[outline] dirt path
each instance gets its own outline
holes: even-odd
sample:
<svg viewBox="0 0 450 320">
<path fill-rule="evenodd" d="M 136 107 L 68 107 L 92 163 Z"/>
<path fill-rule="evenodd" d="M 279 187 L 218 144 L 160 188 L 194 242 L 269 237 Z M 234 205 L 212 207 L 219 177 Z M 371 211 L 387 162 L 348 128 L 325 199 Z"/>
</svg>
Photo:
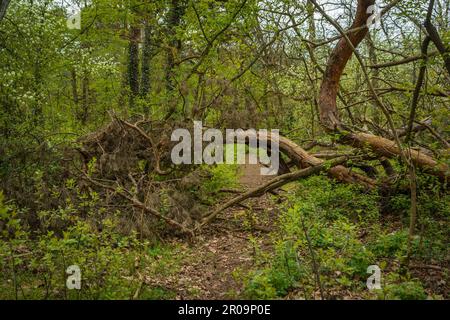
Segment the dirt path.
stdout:
<svg viewBox="0 0 450 320">
<path fill-rule="evenodd" d="M 236 281 L 233 275 L 237 270 L 247 270 L 254 262 L 254 249 L 249 239 L 251 237 L 256 238 L 259 243 L 263 243 L 271 224 L 270 220 L 265 220 L 260 217 L 267 214 L 273 217 L 270 201 L 265 195 L 261 197 L 248 200 L 246 204 L 251 210 L 235 206 L 226 210 L 211 224 L 207 227 L 199 237 L 198 241 L 190 247 L 189 254 L 183 258 L 181 269 L 178 273 L 164 281 L 171 291 L 176 291 L 176 299 L 224 299 L 238 297 L 241 289 L 241 284 Z M 251 188 L 259 185 L 271 178 L 270 176 L 260 176 L 260 170 L 261 166 L 246 164 L 240 166 L 240 182 L 243 187 Z M 247 215 L 254 211 L 258 217 L 257 224 L 259 228 L 253 228 L 248 222 L 253 220 Z"/>
</svg>

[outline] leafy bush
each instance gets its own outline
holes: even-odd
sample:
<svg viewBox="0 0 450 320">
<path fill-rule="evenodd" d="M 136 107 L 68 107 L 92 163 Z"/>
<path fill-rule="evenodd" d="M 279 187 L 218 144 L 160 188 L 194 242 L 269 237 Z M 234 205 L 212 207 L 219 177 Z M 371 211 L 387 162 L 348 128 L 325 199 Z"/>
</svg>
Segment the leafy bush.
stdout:
<svg viewBox="0 0 450 320">
<path fill-rule="evenodd" d="M 296 193 L 296 197 L 314 204 L 316 208 L 323 210 L 323 213 L 327 219 L 337 219 L 343 216 L 350 218 L 353 221 L 368 224 L 378 220 L 379 216 L 378 206 L 379 196 L 375 191 L 367 192 L 357 185 L 337 183 L 322 176 L 316 176 L 300 181 L 300 187 Z"/>
<path fill-rule="evenodd" d="M 297 191 L 288 197 L 287 205 L 279 217 L 279 230 L 272 238 L 277 239 L 274 243 L 274 253 L 267 257 L 261 256 L 264 268 L 248 275 L 250 280 L 246 281 L 246 292 L 251 297 L 267 297 L 276 294 L 271 298 L 285 296 L 291 289 L 302 288 L 304 296 L 312 297 L 318 288 L 316 277 L 318 272 L 323 287 L 363 287 L 368 266 L 374 263 L 375 256 L 359 239 L 360 228 L 365 224 L 356 222 L 363 220 L 361 214 L 364 210 L 369 216 L 368 220 L 365 216 L 364 221 L 372 221 L 378 216 L 376 195 L 364 192 L 355 187 L 331 182 L 318 177 L 312 177 L 302 182 Z M 360 192 L 356 198 L 355 192 Z"/>
<path fill-rule="evenodd" d="M 249 299 L 272 299 L 277 297 L 277 289 L 272 285 L 270 275 L 268 270 L 260 270 L 250 275 L 245 282 L 244 296 Z"/>
<path fill-rule="evenodd" d="M 204 179 L 203 182 L 196 193 L 201 199 L 205 203 L 211 205 L 215 203 L 217 199 L 228 194 L 218 192 L 222 189 L 232 189 L 239 186 L 238 179 L 238 166 L 234 164 L 219 164 L 215 165 L 207 165 L 201 166 L 208 178 Z"/>
<path fill-rule="evenodd" d="M 381 257 L 404 257 L 407 251 L 408 230 L 401 230 L 387 234 L 383 234 L 379 235 L 377 239 L 372 243 L 370 243 L 370 247 L 372 251 L 376 256 Z"/>
<path fill-rule="evenodd" d="M 424 289 L 420 283 L 416 281 L 408 281 L 398 284 L 392 284 L 387 286 L 383 291 L 384 296 L 381 298 L 392 300 L 424 300 L 427 298 L 427 294 L 425 293 Z"/>
<path fill-rule="evenodd" d="M 117 226 L 118 221 L 114 216 L 97 221 L 94 225 L 90 220 L 81 219 L 78 214 L 78 208 L 71 206 L 41 213 L 42 223 L 48 224 L 49 219 L 61 221 L 64 228 L 58 232 L 50 231 L 40 234 L 32 234 L 23 230 L 13 205 L 6 205 L 0 192 L 0 222 L 1 228 L 0 257 L 0 299 L 127 299 L 132 298 L 141 281 L 138 275 L 139 270 L 144 267 L 155 272 L 169 274 L 177 271 L 178 259 L 183 255 L 173 247 L 152 246 L 146 241 L 139 241 L 135 232 L 127 236 L 119 232 Z M 81 270 L 81 290 L 68 290 L 66 286 L 67 275 L 66 270 L 69 265 L 78 265 Z M 145 288 L 142 298 L 157 298 L 171 295 L 152 288 Z"/>
</svg>

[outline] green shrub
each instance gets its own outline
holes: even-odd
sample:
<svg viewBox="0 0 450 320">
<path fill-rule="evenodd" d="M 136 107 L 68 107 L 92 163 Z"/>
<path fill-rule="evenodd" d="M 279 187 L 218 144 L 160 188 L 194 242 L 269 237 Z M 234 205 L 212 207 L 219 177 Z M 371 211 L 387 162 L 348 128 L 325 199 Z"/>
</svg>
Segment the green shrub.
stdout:
<svg viewBox="0 0 450 320">
<path fill-rule="evenodd" d="M 299 182 L 300 186 L 296 194 L 297 202 L 307 202 L 313 204 L 317 208 L 321 210 L 325 218 L 330 219 L 337 219 L 343 216 L 347 217 L 353 221 L 365 224 L 369 224 L 378 220 L 379 216 L 378 206 L 379 198 L 378 194 L 374 191 L 369 192 L 362 189 L 359 185 L 338 183 L 331 180 L 323 176 L 314 176 Z"/>
<path fill-rule="evenodd" d="M 408 230 L 401 230 L 388 234 L 384 234 L 378 235 L 378 238 L 374 242 L 369 244 L 370 248 L 374 254 L 378 257 L 404 257 L 407 251 Z"/>
<path fill-rule="evenodd" d="M 423 300 L 427 299 L 427 295 L 424 290 L 424 289 L 420 283 L 416 281 L 409 281 L 398 284 L 392 284 L 387 286 L 383 291 L 384 295 L 384 299 L 395 300 Z"/>
<path fill-rule="evenodd" d="M 203 202 L 210 205 L 216 203 L 217 199 L 228 194 L 218 192 L 222 189 L 231 189 L 235 188 L 239 186 L 238 179 L 238 165 L 232 164 L 219 164 L 215 165 L 203 165 L 201 170 L 204 170 L 206 176 L 198 190 L 195 190 L 196 195 L 200 197 Z"/>
<path fill-rule="evenodd" d="M 245 282 L 244 297 L 251 299 L 273 299 L 277 297 L 277 290 L 271 282 L 271 278 L 269 274 L 271 272 L 268 270 L 261 270 L 251 274 Z"/>
<path fill-rule="evenodd" d="M 0 192 L 0 223 L 1 229 L 0 256 L 0 299 L 131 299 L 141 283 L 138 274 L 139 269 L 145 267 L 147 272 L 170 274 L 178 271 L 178 260 L 182 257 L 182 252 L 173 246 L 152 246 L 146 241 L 139 241 L 135 232 L 125 235 L 119 232 L 118 225 L 120 220 L 113 215 L 108 218 L 96 219 L 94 224 L 90 219 L 82 219 L 79 214 L 79 208 L 70 203 L 64 208 L 42 211 L 39 216 L 43 226 L 53 226 L 56 220 L 61 227 L 56 231 L 31 234 L 23 229 L 14 206 L 10 204 L 6 205 Z M 69 265 L 78 265 L 81 270 L 81 290 L 69 290 L 66 286 L 67 275 L 66 270 Z M 157 289 L 148 289 L 142 298 L 155 298 L 172 296 L 170 292 L 165 293 Z M 86 198 L 87 204 L 81 207 L 94 207 L 96 200 L 91 196 Z"/>
</svg>

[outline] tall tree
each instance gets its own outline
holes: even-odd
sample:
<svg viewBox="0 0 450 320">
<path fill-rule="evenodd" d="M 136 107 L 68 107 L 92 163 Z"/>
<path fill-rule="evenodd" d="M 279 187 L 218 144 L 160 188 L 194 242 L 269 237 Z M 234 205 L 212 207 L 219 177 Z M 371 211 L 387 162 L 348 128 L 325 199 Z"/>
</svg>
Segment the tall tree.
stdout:
<svg viewBox="0 0 450 320">
<path fill-rule="evenodd" d="M 185 5 L 184 0 L 170 0 L 170 7 L 167 18 L 167 33 L 169 38 L 167 52 L 166 75 L 165 74 L 166 85 L 166 89 L 169 101 L 169 111 L 165 118 L 169 118 L 176 110 L 176 100 L 174 96 L 174 92 L 176 88 L 175 77 L 175 60 L 179 53 L 181 49 L 182 45 L 181 40 L 177 36 L 177 28 L 180 26 L 185 9 Z"/>
<path fill-rule="evenodd" d="M 135 106 L 135 99 L 139 93 L 139 42 L 141 33 L 141 29 L 135 26 L 131 26 L 129 34 L 128 61 L 128 83 L 130 92 L 129 97 L 129 105 L 132 110 Z"/>
<path fill-rule="evenodd" d="M 141 75 L 140 93 L 143 98 L 149 93 L 150 89 L 150 78 L 151 64 L 150 66 L 152 55 L 152 29 L 149 23 L 146 21 L 144 29 L 144 41 L 142 49 Z"/>
</svg>

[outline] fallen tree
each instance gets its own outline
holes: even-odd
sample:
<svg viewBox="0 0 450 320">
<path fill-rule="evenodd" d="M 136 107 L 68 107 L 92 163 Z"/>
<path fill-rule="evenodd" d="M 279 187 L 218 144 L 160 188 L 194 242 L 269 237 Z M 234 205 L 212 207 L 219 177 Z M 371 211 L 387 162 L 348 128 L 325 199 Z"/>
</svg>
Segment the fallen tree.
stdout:
<svg viewBox="0 0 450 320">
<path fill-rule="evenodd" d="M 336 22 L 324 12 L 315 0 L 312 0 L 318 10 L 325 17 L 341 32 L 341 38 L 333 50 L 328 60 L 319 94 L 319 101 L 320 121 L 323 126 L 328 132 L 342 135 L 341 142 L 357 147 L 367 147 L 380 156 L 384 156 L 389 158 L 400 157 L 404 161 L 408 161 L 406 157 L 419 167 L 446 180 L 449 175 L 449 167 L 445 164 L 440 164 L 433 158 L 409 147 L 403 150 L 396 130 L 393 125 L 389 113 L 380 100 L 374 90 L 372 90 L 375 100 L 387 118 L 391 126 L 392 135 L 394 136 L 394 141 L 378 136 L 366 133 L 356 132 L 349 132 L 348 126 L 341 122 L 337 106 L 337 98 L 341 76 L 347 64 L 353 53 L 356 55 L 355 49 L 358 45 L 365 37 L 368 31 L 367 22 L 370 16 L 368 8 L 374 4 L 376 0 L 358 0 L 356 14 L 353 22 L 348 32 L 344 32 Z M 366 73 L 367 78 L 369 85 L 371 82 Z M 364 71 L 366 67 L 361 63 Z"/>
<path fill-rule="evenodd" d="M 359 148 L 368 148 L 380 157 L 380 161 L 388 174 L 393 175 L 392 167 L 386 158 L 399 158 L 409 165 L 416 165 L 425 171 L 438 176 L 443 180 L 447 180 L 449 176 L 449 169 L 446 164 L 440 163 L 431 157 L 411 147 L 403 149 L 398 136 L 398 131 L 394 128 L 392 120 L 387 110 L 376 95 L 372 86 L 372 92 L 391 125 L 393 141 L 383 137 L 363 132 L 352 132 L 346 125 L 341 122 L 337 106 L 337 98 L 340 80 L 347 63 L 358 45 L 365 37 L 368 31 L 367 22 L 370 16 L 368 8 L 375 4 L 375 0 L 359 0 L 354 20 L 348 31 L 344 32 L 321 8 L 315 0 L 310 0 L 315 6 L 341 33 L 341 37 L 331 54 L 328 60 L 319 94 L 319 107 L 321 123 L 327 131 L 341 136 L 340 142 Z M 280 137 L 280 149 L 287 155 L 301 168 L 307 168 L 291 174 L 280 176 L 281 180 L 275 179 L 260 187 L 256 188 L 234 198 L 218 208 L 207 217 L 207 223 L 224 209 L 257 194 L 271 190 L 288 182 L 299 178 L 310 172 L 320 171 L 324 166 L 324 161 L 310 154 L 288 138 Z M 349 182 L 357 182 L 371 188 L 376 185 L 376 181 L 363 175 L 357 174 L 338 163 L 329 168 L 329 174 L 340 181 Z M 399 2 L 394 1 L 390 7 Z"/>
<path fill-rule="evenodd" d="M 325 70 L 319 95 L 319 103 L 320 122 L 327 132 L 339 136 L 338 142 L 354 147 L 371 160 L 378 159 L 389 177 L 395 173 L 387 158 L 397 158 L 406 164 L 412 176 L 416 166 L 426 172 L 437 176 L 445 181 L 449 175 L 448 165 L 440 163 L 432 157 L 412 147 L 402 145 L 399 137 L 405 134 L 395 128 L 390 113 L 380 100 L 372 85 L 356 48 L 366 35 L 368 30 L 366 24 L 369 17 L 368 8 L 376 2 L 372 0 L 359 0 L 354 20 L 348 31 L 344 31 L 337 23 L 324 12 L 315 0 L 311 0 L 319 12 L 331 22 L 342 35 L 331 54 Z M 344 165 L 353 155 L 338 156 L 330 161 L 324 161 L 327 155 L 318 157 L 308 152 L 288 137 L 278 136 L 279 150 L 297 166 L 298 170 L 280 175 L 261 186 L 247 191 L 226 202 L 205 215 L 195 218 L 190 225 L 171 217 L 167 217 L 138 199 L 130 190 L 121 191 L 117 193 L 133 205 L 179 229 L 184 233 L 192 234 L 211 221 L 222 211 L 247 199 L 271 191 L 288 183 L 326 170 L 331 177 L 346 183 L 357 183 L 369 189 L 375 188 L 377 184 L 376 176 L 377 171 L 369 165 L 363 164 L 356 166 L 366 172 L 369 176 L 355 172 Z M 340 79 L 347 64 L 353 53 L 361 64 L 375 101 L 387 118 L 390 132 L 386 131 L 388 137 L 393 137 L 393 140 L 366 132 L 355 131 L 341 121 L 337 106 Z M 132 159 L 151 159 L 151 171 L 161 175 L 170 172 L 161 168 L 161 162 L 166 162 L 166 167 L 172 166 L 168 161 L 170 146 L 167 131 L 160 128 L 174 127 L 178 124 L 159 124 L 159 129 L 151 132 L 145 130 L 140 126 L 152 121 L 144 119 L 134 123 L 114 117 L 114 124 L 109 131 L 121 137 L 138 141 L 137 146 L 120 151 L 112 150 L 122 144 L 112 143 L 105 132 L 95 135 L 88 140 L 91 149 L 96 149 L 95 153 L 102 153 L 98 157 L 111 159 L 111 153 L 129 156 L 130 151 L 136 156 Z M 88 177 L 90 182 L 107 189 L 114 190 L 116 189 Z M 99 139 L 115 146 L 110 152 L 106 151 Z M 269 134 L 263 137 L 268 139 L 267 148 L 269 149 L 274 138 Z M 86 161 L 93 157 L 91 153 L 82 151 Z M 256 132 L 256 141 L 261 138 Z M 250 133 L 245 132 L 246 139 Z M 372 152 L 375 156 L 367 155 Z"/>
<path fill-rule="evenodd" d="M 182 183 L 195 170 L 196 166 L 179 165 L 175 166 L 171 163 L 170 154 L 174 143 L 168 139 L 173 128 L 183 126 L 188 130 L 192 130 L 189 126 L 181 124 L 164 125 L 156 122 L 151 124 L 149 120 L 142 119 L 134 123 L 119 118 L 112 113 L 112 122 L 101 130 L 82 138 L 77 149 L 82 158 L 81 178 L 92 187 L 101 189 L 107 198 L 116 198 L 120 202 L 124 201 L 134 208 L 154 219 L 163 221 L 169 226 L 191 237 L 203 226 L 210 222 L 222 211 L 251 197 L 259 196 L 266 192 L 270 192 L 290 182 L 327 170 L 330 176 L 342 182 L 357 183 L 369 189 L 376 187 L 376 180 L 357 173 L 343 165 L 348 159 L 361 159 L 362 155 L 355 155 L 350 152 L 346 155 L 334 157 L 329 161 L 325 161 L 310 154 L 290 139 L 282 136 L 277 137 L 280 153 L 291 160 L 299 170 L 276 176 L 264 185 L 248 191 L 228 201 L 223 205 L 206 213 L 192 213 L 192 204 L 195 200 L 186 198 L 191 194 Z M 260 136 L 254 131 L 255 137 L 247 131 L 241 131 L 235 135 L 236 141 L 248 142 L 251 137 L 270 151 L 275 139 L 271 134 Z M 164 189 L 174 189 L 176 194 L 166 195 L 171 203 L 169 212 L 162 212 L 157 208 L 162 204 L 157 194 Z M 161 182 L 154 182 L 147 172 L 168 176 L 170 183 L 164 187 Z M 146 168 L 143 173 L 136 169 L 142 159 L 147 162 Z M 193 183 L 202 184 L 201 179 Z M 261 139 L 268 139 L 262 144 Z"/>
<path fill-rule="evenodd" d="M 293 141 L 283 136 L 279 136 L 278 140 L 280 152 L 285 155 L 295 163 L 298 168 L 304 168 L 320 166 L 324 163 L 324 160 L 316 157 L 306 151 Z M 376 181 L 367 177 L 352 171 L 352 170 L 341 165 L 335 165 L 328 169 L 329 175 L 340 181 L 350 183 L 358 183 L 368 188 L 372 188 L 376 186 Z M 267 138 L 269 147 L 272 140 L 273 142 L 273 137 L 269 134 L 263 138 Z M 255 139 L 259 140 L 258 135 Z M 245 133 L 247 137 L 249 133 Z"/>
</svg>

